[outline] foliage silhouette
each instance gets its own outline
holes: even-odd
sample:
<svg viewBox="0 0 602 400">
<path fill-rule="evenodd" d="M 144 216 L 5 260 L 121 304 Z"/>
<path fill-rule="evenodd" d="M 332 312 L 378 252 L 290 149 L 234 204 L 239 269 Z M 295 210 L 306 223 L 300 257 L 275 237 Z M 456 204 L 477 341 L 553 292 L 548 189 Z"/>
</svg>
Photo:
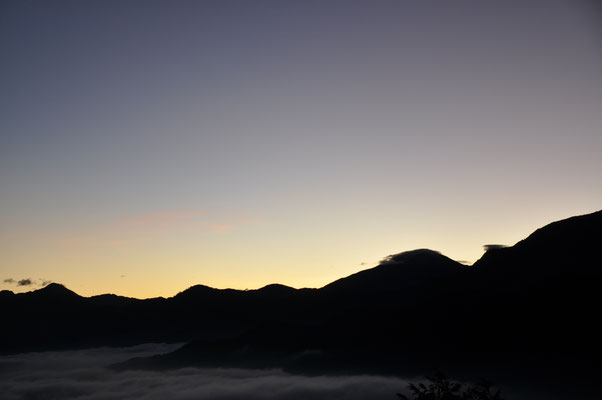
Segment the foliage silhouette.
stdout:
<svg viewBox="0 0 602 400">
<path fill-rule="evenodd" d="M 492 383 L 488 381 L 483 379 L 473 386 L 467 388 L 463 395 L 465 400 L 503 400 L 501 395 L 501 391 L 492 389 Z"/>
<path fill-rule="evenodd" d="M 413 400 L 503 400 L 500 390 L 493 390 L 490 381 L 482 380 L 474 385 L 467 385 L 450 380 L 438 371 L 433 377 L 427 376 L 428 383 L 410 384 L 408 386 L 413 395 Z M 412 400 L 403 394 L 397 393 L 398 397 L 403 400 Z"/>
</svg>

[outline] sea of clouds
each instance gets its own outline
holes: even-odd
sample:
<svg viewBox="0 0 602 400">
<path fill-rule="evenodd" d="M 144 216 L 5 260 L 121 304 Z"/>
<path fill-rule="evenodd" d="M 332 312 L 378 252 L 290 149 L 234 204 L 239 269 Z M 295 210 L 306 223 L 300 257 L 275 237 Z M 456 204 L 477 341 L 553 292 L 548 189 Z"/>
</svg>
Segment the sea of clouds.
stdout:
<svg viewBox="0 0 602 400">
<path fill-rule="evenodd" d="M 179 400 L 232 400 L 301 399 L 312 400 L 335 399 L 358 400 L 373 399 L 394 400 L 396 392 L 405 391 L 408 382 L 399 378 L 375 376 L 327 376 L 309 377 L 289 374 L 279 370 L 264 370 L 185 368 L 163 372 L 147 371 L 114 371 L 106 366 L 135 357 L 141 357 L 175 350 L 180 345 L 168 344 L 149 344 L 125 348 L 101 348 L 71 351 L 28 353 L 0 357 L 0 398 L 7 400 L 67 399 L 90 400 L 129 399 L 144 400 L 174 399 Z"/>
</svg>

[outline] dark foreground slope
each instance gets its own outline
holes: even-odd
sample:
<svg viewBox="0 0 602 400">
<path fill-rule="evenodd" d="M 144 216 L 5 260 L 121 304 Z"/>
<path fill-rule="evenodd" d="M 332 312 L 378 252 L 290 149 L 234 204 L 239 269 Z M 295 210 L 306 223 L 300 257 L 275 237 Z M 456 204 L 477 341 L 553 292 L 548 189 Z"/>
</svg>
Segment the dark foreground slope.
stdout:
<svg viewBox="0 0 602 400">
<path fill-rule="evenodd" d="M 59 285 L 24 294 L 0 293 L 0 306 L 11 324 L 2 331 L 1 352 L 9 352 L 103 345 L 121 345 L 155 341 L 188 341 L 187 345 L 172 354 L 128 361 L 119 368 L 170 368 L 190 365 L 233 367 L 279 367 L 302 373 L 347 372 L 376 373 L 418 373 L 438 368 L 459 373 L 478 370 L 480 375 L 524 377 L 530 380 L 564 379 L 569 382 L 596 380 L 602 332 L 598 324 L 602 272 L 599 251 L 602 234 L 602 211 L 557 222 L 538 230 L 512 247 L 490 250 L 472 266 L 464 266 L 434 251 L 418 250 L 387 257 L 379 266 L 336 281 L 320 289 L 295 289 L 276 284 L 252 291 L 219 290 L 200 285 L 192 287 L 172 298 L 140 300 L 108 295 L 84 298 Z"/>
</svg>

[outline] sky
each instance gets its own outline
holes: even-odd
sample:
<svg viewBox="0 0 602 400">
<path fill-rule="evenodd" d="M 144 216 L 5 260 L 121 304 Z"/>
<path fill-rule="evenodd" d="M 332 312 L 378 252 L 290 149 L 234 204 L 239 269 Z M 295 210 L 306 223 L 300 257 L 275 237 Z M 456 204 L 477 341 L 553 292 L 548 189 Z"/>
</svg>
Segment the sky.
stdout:
<svg viewBox="0 0 602 400">
<path fill-rule="evenodd" d="M 602 9 L 594 0 L 390 1 L 23 1 L 2 1 L 0 13 L 0 290 L 29 291 L 53 280 L 85 296 L 109 292 L 132 297 L 172 296 L 196 283 L 219 288 L 252 289 L 276 282 L 296 287 L 317 287 L 377 264 L 384 256 L 418 248 L 431 248 L 459 261 L 471 264 L 483 254 L 483 244 L 513 244 L 551 221 L 600 210 L 602 201 Z"/>
</svg>

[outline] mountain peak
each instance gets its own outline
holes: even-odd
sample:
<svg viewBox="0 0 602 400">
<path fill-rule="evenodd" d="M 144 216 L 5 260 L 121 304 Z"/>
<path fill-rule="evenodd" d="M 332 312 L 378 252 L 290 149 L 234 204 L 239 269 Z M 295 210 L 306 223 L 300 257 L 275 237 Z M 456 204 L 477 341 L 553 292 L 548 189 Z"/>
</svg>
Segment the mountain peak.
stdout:
<svg viewBox="0 0 602 400">
<path fill-rule="evenodd" d="M 451 260 L 439 252 L 434 250 L 424 248 L 422 249 L 417 249 L 403 252 L 387 256 L 381 261 L 379 265 L 383 265 L 389 263 L 394 263 L 417 262 L 417 261 L 424 262 L 429 262 L 445 260 Z"/>
<path fill-rule="evenodd" d="M 590 250 L 599 248 L 599 240 L 602 235 L 602 210 L 594 213 L 572 217 L 554 222 L 536 230 L 526 238 L 520 241 L 513 246 L 487 251 L 473 266 L 478 267 L 485 265 L 492 266 L 501 271 L 511 268 L 523 271 L 528 267 L 533 273 L 538 274 L 542 271 L 549 272 L 553 270 L 560 273 L 568 267 L 578 265 L 583 269 L 597 264 L 592 259 Z"/>
<path fill-rule="evenodd" d="M 428 249 L 419 249 L 391 255 L 383 259 L 376 267 L 358 272 L 347 277 L 338 280 L 324 287 L 330 290 L 337 288 L 340 290 L 360 292 L 366 290 L 385 291 L 393 287 L 414 286 L 423 282 L 448 276 L 462 270 L 465 266 L 447 257 L 436 251 Z M 398 285 L 391 285 L 394 281 Z"/>
<path fill-rule="evenodd" d="M 259 292 L 267 294 L 272 294 L 274 295 L 291 293 L 296 291 L 297 290 L 293 288 L 282 284 L 270 284 L 256 290 L 256 292 Z"/>
<path fill-rule="evenodd" d="M 274 284 L 269 284 L 257 290 L 270 289 L 284 289 L 286 290 L 293 289 L 292 287 L 285 285 L 277 283 L 272 283 Z"/>
<path fill-rule="evenodd" d="M 576 216 L 553 222 L 543 227 L 538 229 L 526 238 L 517 244 L 518 245 L 525 243 L 537 243 L 537 245 L 548 245 L 551 243 L 558 244 L 562 243 L 569 244 L 577 249 L 581 245 L 586 245 L 597 244 L 602 232 L 602 210 L 596 212 L 584 215 Z"/>
<path fill-rule="evenodd" d="M 174 298 L 182 298 L 193 297 L 201 295 L 207 295 L 215 293 L 220 290 L 204 285 L 198 284 L 193 286 L 192 286 L 185 290 L 175 295 Z"/>
<path fill-rule="evenodd" d="M 71 291 L 61 284 L 52 282 L 46 286 L 38 290 L 38 291 L 51 292 L 56 292 L 56 293 L 60 292 L 64 292 L 66 291 L 71 292 Z"/>
<path fill-rule="evenodd" d="M 61 299 L 76 298 L 81 298 L 81 296 L 65 287 L 64 285 L 56 283 L 50 283 L 50 284 L 40 289 L 27 293 L 34 296 L 42 296 L 45 298 Z"/>
<path fill-rule="evenodd" d="M 53 282 L 42 288 L 37 291 L 40 292 L 49 293 L 53 293 L 60 294 L 58 293 L 67 294 L 74 294 L 76 293 L 72 291 L 67 288 L 63 285 L 58 283 Z"/>
</svg>

